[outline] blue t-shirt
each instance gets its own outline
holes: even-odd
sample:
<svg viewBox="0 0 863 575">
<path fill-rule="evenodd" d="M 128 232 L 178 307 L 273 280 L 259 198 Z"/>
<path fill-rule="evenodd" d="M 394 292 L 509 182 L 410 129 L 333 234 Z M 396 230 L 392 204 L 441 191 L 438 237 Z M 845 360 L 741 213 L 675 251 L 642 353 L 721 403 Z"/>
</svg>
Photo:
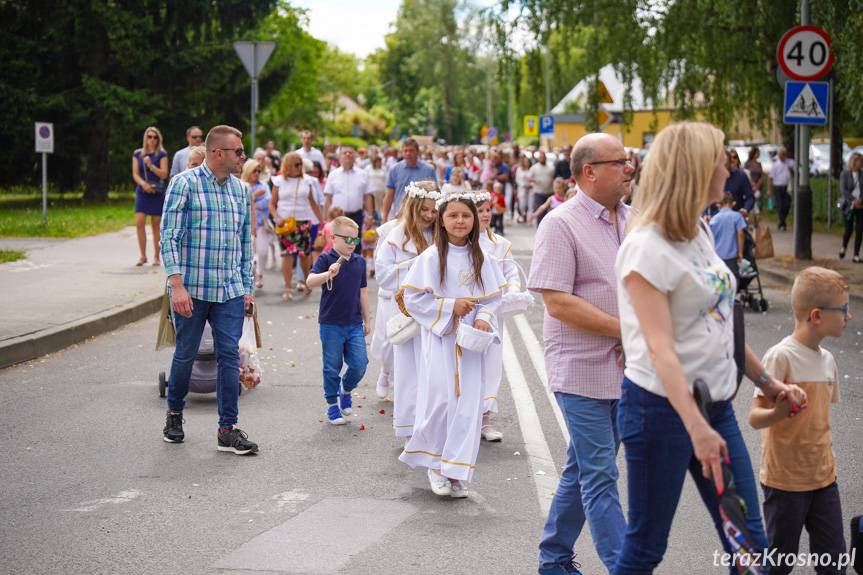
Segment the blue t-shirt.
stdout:
<svg viewBox="0 0 863 575">
<path fill-rule="evenodd" d="M 322 292 L 318 319 L 320 324 L 347 325 L 362 324 L 361 290 L 367 287 L 366 268 L 366 260 L 362 257 L 354 253 L 348 261 L 341 265 L 339 273 L 332 280 L 332 290 L 327 289 L 326 282 L 321 286 Z M 333 249 L 319 255 L 310 273 L 325 273 L 329 267 L 337 262 L 340 255 Z"/>
<path fill-rule="evenodd" d="M 736 258 L 738 251 L 737 232 L 748 227 L 742 215 L 728 207 L 721 209 L 717 214 L 712 217 L 709 223 L 711 231 L 715 238 L 715 248 L 718 255 L 723 259 L 729 259 Z"/>
<path fill-rule="evenodd" d="M 392 209 L 393 213 L 397 210 L 405 193 L 405 188 L 409 183 L 424 180 L 429 180 L 436 181 L 436 175 L 433 167 L 420 160 L 418 160 L 416 165 L 412 168 L 408 167 L 403 160 L 395 164 L 387 173 L 386 188 L 394 188 L 394 196 Z"/>
</svg>

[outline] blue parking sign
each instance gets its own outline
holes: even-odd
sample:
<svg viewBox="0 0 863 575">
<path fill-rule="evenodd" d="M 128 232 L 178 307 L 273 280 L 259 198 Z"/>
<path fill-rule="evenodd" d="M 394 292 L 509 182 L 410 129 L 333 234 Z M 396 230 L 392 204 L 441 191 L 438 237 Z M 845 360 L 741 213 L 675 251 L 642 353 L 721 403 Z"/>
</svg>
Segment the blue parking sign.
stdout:
<svg viewBox="0 0 863 575">
<path fill-rule="evenodd" d="M 545 115 L 540 117 L 540 136 L 550 135 L 554 135 L 554 117 L 550 115 Z"/>
</svg>

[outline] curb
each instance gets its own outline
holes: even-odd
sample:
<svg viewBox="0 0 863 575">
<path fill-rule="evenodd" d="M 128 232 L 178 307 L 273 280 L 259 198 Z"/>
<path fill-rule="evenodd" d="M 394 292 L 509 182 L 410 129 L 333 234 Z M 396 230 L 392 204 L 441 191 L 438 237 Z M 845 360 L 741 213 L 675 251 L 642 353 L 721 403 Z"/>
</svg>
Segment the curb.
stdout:
<svg viewBox="0 0 863 575">
<path fill-rule="evenodd" d="M 163 294 L 160 294 L 136 303 L 98 313 L 61 326 L 10 339 L 0 344 L 0 369 L 34 359 L 74 345 L 92 337 L 100 335 L 123 326 L 160 311 Z"/>
<path fill-rule="evenodd" d="M 787 275 L 767 268 L 762 265 L 758 270 L 763 280 L 768 281 L 775 284 L 789 289 L 793 286 L 794 278 Z M 850 303 L 852 307 L 863 308 L 863 294 L 859 294 L 852 290 L 851 290 L 849 294 Z"/>
</svg>

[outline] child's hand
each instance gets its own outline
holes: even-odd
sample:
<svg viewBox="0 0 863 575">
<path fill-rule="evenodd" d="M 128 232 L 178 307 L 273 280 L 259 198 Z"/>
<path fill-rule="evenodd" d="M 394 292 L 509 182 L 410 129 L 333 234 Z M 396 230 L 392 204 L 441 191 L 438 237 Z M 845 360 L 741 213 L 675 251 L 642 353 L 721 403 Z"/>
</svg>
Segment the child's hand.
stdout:
<svg viewBox="0 0 863 575">
<path fill-rule="evenodd" d="M 370 322 L 368 321 L 364 321 L 363 324 L 364 335 L 367 336 L 371 333 L 371 329 Z"/>
<path fill-rule="evenodd" d="M 330 266 L 329 270 L 330 276 L 334 278 L 335 277 L 337 276 L 340 270 L 341 264 L 339 264 L 335 263 Z"/>
<path fill-rule="evenodd" d="M 808 407 L 808 400 L 805 390 L 794 384 L 788 384 L 789 391 L 783 393 L 786 397 L 790 404 L 790 413 L 787 413 L 788 417 L 795 417 L 799 412 Z"/>
<path fill-rule="evenodd" d="M 788 392 L 782 390 L 776 398 L 774 405 L 774 409 L 777 413 L 782 414 L 783 417 L 787 417 L 791 415 L 792 411 L 792 405 L 787 395 Z"/>
<path fill-rule="evenodd" d="M 528 223 L 532 223 L 535 219 L 536 218 L 535 214 L 530 214 L 528 217 Z"/>
<path fill-rule="evenodd" d="M 743 256 L 742 252 L 739 252 L 737 255 L 737 261 L 738 263 L 742 262 L 743 258 Z"/>
<path fill-rule="evenodd" d="M 471 311 L 475 308 L 476 304 L 473 302 L 465 298 L 457 298 L 454 305 L 453 313 L 459 317 L 464 317 Z"/>
<path fill-rule="evenodd" d="M 490 324 L 483 320 L 477 319 L 474 323 L 473 327 L 478 330 L 485 332 L 490 332 L 491 328 Z"/>
</svg>

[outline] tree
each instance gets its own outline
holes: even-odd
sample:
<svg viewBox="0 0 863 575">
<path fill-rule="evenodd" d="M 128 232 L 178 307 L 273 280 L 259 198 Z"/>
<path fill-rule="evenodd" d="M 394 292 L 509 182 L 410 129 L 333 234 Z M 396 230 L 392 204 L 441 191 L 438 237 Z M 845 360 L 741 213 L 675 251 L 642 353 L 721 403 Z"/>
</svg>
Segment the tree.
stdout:
<svg viewBox="0 0 863 575">
<path fill-rule="evenodd" d="M 239 124 L 249 98 L 242 89 L 245 73 L 231 46 L 277 7 L 271 0 L 188 0 L 180 3 L 161 0 L 124 1 L 32 0 L 0 3 L 0 18 L 4 23 L 4 34 L 0 35 L 0 57 L 4 63 L 0 92 L 3 102 L 0 119 L 12 147 L 0 160 L 4 183 L 29 181 L 37 170 L 31 146 L 34 120 L 54 122 L 56 152 L 49 163 L 53 179 L 65 190 L 77 185 L 84 173 L 86 200 L 106 199 L 111 168 L 129 174 L 131 151 L 141 146 L 143 130 L 151 124 L 160 127 L 170 150 L 182 145 L 186 126 L 196 122 L 205 125 L 219 123 Z"/>
</svg>

